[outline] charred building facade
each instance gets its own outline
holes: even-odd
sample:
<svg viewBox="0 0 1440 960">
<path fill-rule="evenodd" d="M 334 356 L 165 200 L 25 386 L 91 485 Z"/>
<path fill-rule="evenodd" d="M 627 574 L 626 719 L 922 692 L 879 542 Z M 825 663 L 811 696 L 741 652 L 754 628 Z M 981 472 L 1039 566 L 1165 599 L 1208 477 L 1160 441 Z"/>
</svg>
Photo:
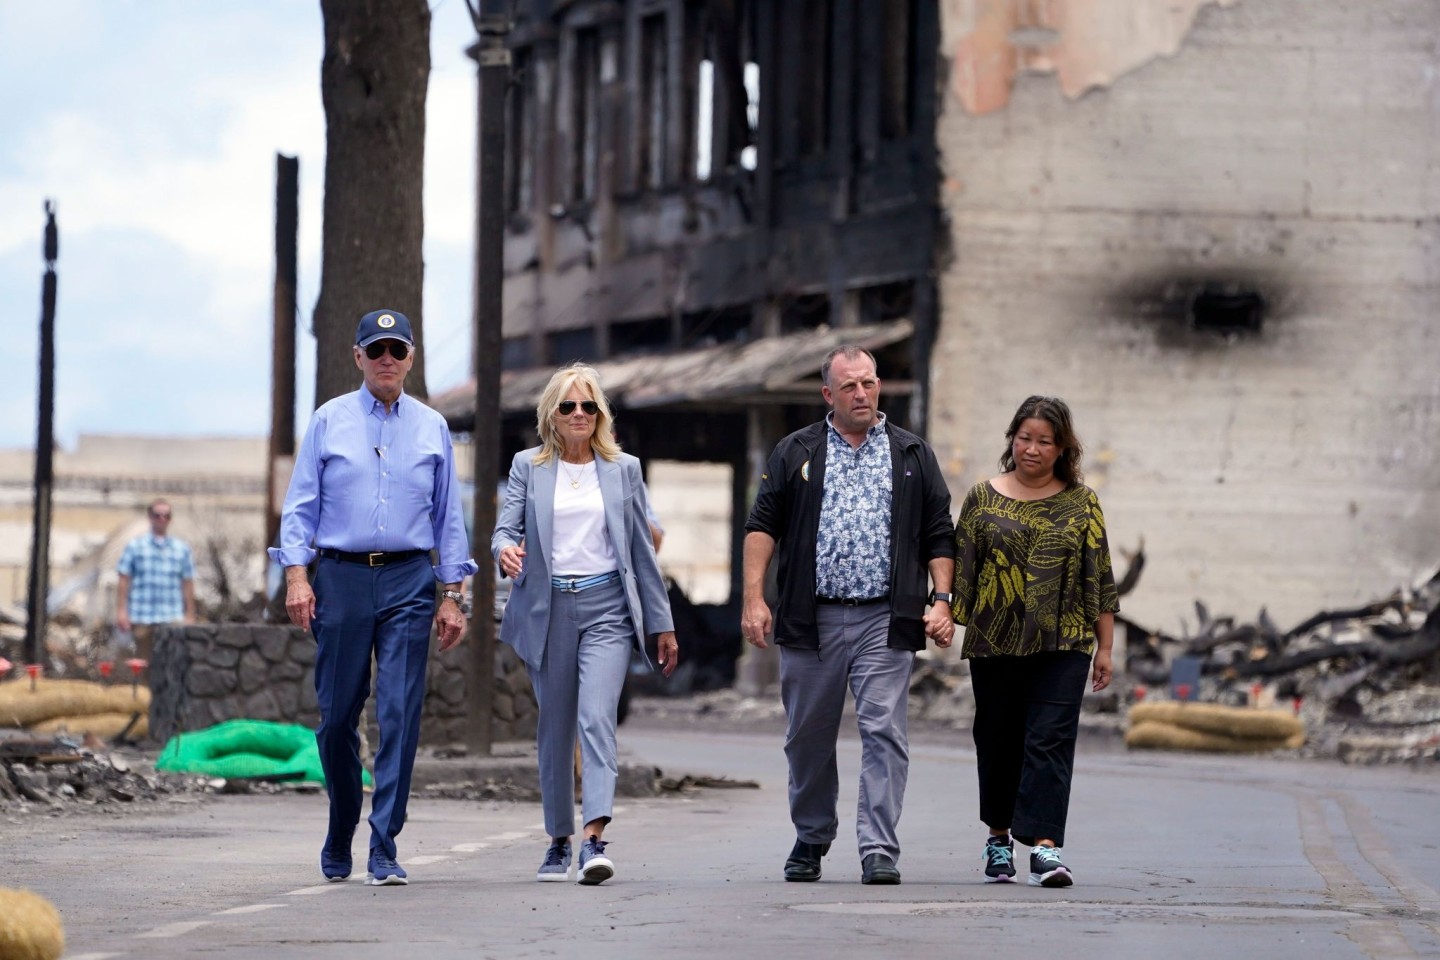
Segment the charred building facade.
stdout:
<svg viewBox="0 0 1440 960">
<path fill-rule="evenodd" d="M 781 436 L 823 412 L 817 368 L 828 349 L 850 340 L 876 351 L 887 390 L 881 404 L 896 422 L 924 431 L 928 412 L 929 358 L 937 314 L 934 256 L 939 227 L 935 128 L 940 10 L 929 0 L 517 0 L 511 38 L 512 78 L 507 107 L 503 392 L 505 447 L 527 445 L 538 391 L 556 365 L 581 358 L 600 367 L 626 449 L 642 457 L 733 464 L 735 517 L 743 517 L 758 463 Z M 458 430 L 468 427 L 466 387 L 434 400 Z"/>
</svg>

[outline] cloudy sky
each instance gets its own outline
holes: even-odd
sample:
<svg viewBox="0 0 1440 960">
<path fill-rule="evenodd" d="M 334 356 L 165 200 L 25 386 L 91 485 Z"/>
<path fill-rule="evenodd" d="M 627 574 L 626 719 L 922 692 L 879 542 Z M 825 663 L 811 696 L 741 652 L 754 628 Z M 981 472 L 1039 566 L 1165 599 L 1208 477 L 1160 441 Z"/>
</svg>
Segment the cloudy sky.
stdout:
<svg viewBox="0 0 1440 960">
<path fill-rule="evenodd" d="M 0 0 L 0 304 L 6 316 L 6 373 L 14 414 L 0 420 L 0 447 L 34 446 L 44 200 L 55 200 L 60 228 L 56 427 L 61 444 L 71 448 L 80 433 L 262 435 L 268 428 L 275 153 L 300 156 L 300 425 L 307 420 L 313 391 L 314 340 L 308 329 L 319 286 L 325 124 L 318 81 L 324 34 L 318 0 Z M 475 38 L 463 0 L 434 0 L 425 175 L 425 313 L 429 388 L 440 390 L 465 379 L 469 363 L 470 259 L 473 231 L 474 65 L 462 52 Z"/>
</svg>

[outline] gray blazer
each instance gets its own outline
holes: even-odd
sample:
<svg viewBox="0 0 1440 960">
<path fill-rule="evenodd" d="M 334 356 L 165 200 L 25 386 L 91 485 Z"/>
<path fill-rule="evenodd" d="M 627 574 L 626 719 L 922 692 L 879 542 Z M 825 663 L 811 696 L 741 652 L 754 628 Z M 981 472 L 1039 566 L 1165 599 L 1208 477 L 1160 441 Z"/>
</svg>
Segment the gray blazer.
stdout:
<svg viewBox="0 0 1440 960">
<path fill-rule="evenodd" d="M 550 619 L 553 506 L 559 465 L 554 458 L 539 466 L 533 462 L 541 447 L 534 447 L 515 454 L 506 491 L 490 546 L 496 562 L 503 547 L 524 545 L 526 555 L 521 574 L 515 579 L 503 615 L 499 640 L 510 645 L 530 669 L 541 669 Z M 646 636 L 674 630 L 666 587 L 657 561 L 646 517 L 646 495 L 638 458 L 623 452 L 615 463 L 596 456 L 596 466 L 604 506 L 607 531 L 616 554 L 639 649 L 649 664 L 643 641 Z"/>
</svg>

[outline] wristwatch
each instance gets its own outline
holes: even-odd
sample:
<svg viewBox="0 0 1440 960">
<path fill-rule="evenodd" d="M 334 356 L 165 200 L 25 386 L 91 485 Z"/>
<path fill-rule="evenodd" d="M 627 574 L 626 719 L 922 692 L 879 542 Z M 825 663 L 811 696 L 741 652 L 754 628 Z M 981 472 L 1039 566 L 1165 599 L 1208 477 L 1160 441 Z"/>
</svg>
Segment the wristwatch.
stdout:
<svg viewBox="0 0 1440 960">
<path fill-rule="evenodd" d="M 441 594 L 442 598 L 452 600 L 463 608 L 464 600 L 463 594 L 457 591 L 449 590 L 443 590 Z"/>
<path fill-rule="evenodd" d="M 948 605 L 953 603 L 953 594 L 946 592 L 934 592 L 932 595 L 932 602 L 941 602 Z"/>
</svg>

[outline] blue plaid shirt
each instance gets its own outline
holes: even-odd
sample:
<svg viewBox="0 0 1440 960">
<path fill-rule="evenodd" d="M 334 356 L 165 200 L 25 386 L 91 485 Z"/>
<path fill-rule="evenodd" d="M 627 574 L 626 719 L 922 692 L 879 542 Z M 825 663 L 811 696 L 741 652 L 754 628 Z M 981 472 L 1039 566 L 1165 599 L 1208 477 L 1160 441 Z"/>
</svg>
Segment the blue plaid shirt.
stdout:
<svg viewBox="0 0 1440 960">
<path fill-rule="evenodd" d="M 117 571 L 131 579 L 128 601 L 128 610 L 131 621 L 138 624 L 152 624 L 178 622 L 184 619 L 182 581 L 193 580 L 195 573 L 191 550 L 185 542 L 170 537 L 158 538 L 149 533 L 129 541 L 117 566 Z"/>
<path fill-rule="evenodd" d="M 885 595 L 890 585 L 891 504 L 893 483 L 890 445 L 883 414 L 867 433 L 865 441 L 856 449 L 833 428 L 833 414 L 827 416 L 828 438 L 816 554 L 816 591 L 819 596 L 852 599 L 869 599 Z"/>
</svg>

